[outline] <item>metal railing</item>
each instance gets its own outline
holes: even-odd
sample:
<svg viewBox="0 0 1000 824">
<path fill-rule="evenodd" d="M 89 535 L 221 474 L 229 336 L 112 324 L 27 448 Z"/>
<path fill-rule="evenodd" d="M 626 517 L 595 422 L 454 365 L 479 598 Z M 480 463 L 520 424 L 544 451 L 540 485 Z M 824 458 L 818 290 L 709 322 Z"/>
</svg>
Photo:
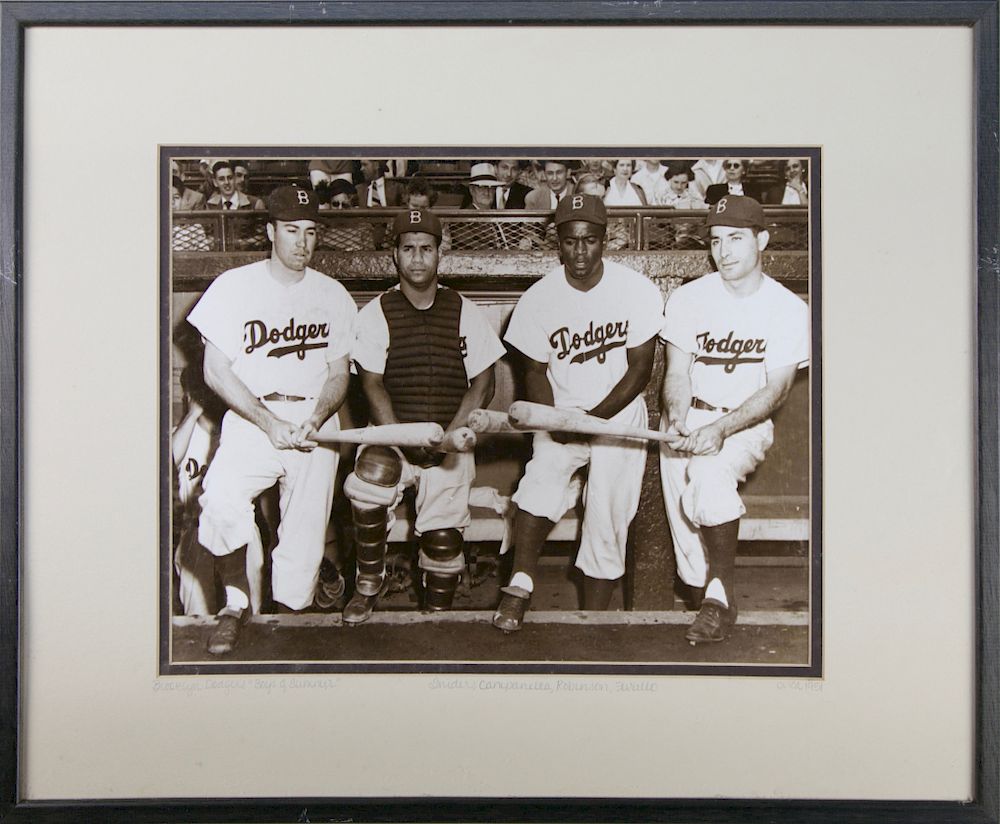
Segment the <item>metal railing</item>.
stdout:
<svg viewBox="0 0 1000 824">
<path fill-rule="evenodd" d="M 486 211 L 442 209 L 434 211 L 442 220 L 444 231 L 442 249 L 453 252 L 554 250 L 557 246 L 551 211 L 514 210 L 506 211 Z M 678 210 L 667 207 L 617 208 L 608 209 L 607 243 L 609 250 L 657 251 L 706 249 L 706 244 L 700 233 L 707 210 Z M 267 211 L 174 211 L 171 226 L 171 249 L 177 252 L 210 252 L 261 251 L 269 248 L 266 233 Z M 335 252 L 376 251 L 391 247 L 391 223 L 401 209 L 339 209 L 320 212 L 317 250 Z M 771 206 L 764 209 L 770 236 L 769 249 L 773 251 L 808 250 L 808 208 L 799 206 Z"/>
</svg>

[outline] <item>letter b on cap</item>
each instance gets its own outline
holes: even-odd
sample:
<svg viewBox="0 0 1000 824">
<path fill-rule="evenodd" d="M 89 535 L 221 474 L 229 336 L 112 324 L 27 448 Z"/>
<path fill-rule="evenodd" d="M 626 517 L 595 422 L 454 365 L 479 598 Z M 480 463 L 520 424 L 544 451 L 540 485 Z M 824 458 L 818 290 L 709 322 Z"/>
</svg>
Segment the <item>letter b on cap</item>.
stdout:
<svg viewBox="0 0 1000 824">
<path fill-rule="evenodd" d="M 308 205 L 310 201 L 309 200 L 309 193 L 305 190 L 299 189 L 295 191 L 300 205 Z"/>
<path fill-rule="evenodd" d="M 582 195 L 574 195 L 571 205 L 573 210 L 582 209 L 584 204 L 584 199 Z"/>
<path fill-rule="evenodd" d="M 723 198 L 717 203 L 716 210 L 716 214 L 721 214 L 725 212 L 727 207 L 727 198 Z"/>
<path fill-rule="evenodd" d="M 409 212 L 409 220 L 411 224 L 419 224 L 421 221 L 421 211 L 414 210 Z"/>
</svg>

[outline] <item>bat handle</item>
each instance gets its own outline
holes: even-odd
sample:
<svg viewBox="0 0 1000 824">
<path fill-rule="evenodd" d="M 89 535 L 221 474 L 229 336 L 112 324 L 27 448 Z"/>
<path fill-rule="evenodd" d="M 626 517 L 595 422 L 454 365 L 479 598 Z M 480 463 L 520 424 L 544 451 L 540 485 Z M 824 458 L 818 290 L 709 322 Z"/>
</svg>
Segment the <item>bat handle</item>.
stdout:
<svg viewBox="0 0 1000 824">
<path fill-rule="evenodd" d="M 477 437 L 475 432 L 467 427 L 460 427 L 446 434 L 440 444 L 435 445 L 432 449 L 439 452 L 450 453 L 470 452 L 474 449 L 477 443 Z"/>
</svg>

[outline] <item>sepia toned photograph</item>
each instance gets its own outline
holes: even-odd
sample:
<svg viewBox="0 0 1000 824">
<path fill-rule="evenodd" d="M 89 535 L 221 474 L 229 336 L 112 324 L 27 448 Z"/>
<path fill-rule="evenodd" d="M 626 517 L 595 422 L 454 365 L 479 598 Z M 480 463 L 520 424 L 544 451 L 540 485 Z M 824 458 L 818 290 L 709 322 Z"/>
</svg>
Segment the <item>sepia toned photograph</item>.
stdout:
<svg viewBox="0 0 1000 824">
<path fill-rule="evenodd" d="M 601 148 L 428 150 L 403 158 L 384 148 L 196 147 L 161 147 L 161 438 L 160 669 L 162 674 L 340 672 L 680 674 L 822 676 L 822 555 L 820 541 L 820 151 L 813 147 L 714 147 L 616 151 Z"/>
</svg>

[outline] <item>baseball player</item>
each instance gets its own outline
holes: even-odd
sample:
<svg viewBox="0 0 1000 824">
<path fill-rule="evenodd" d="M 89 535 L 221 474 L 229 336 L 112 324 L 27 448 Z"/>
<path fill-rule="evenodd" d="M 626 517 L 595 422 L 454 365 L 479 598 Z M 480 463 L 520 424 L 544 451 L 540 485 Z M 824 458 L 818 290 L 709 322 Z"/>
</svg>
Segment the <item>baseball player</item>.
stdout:
<svg viewBox="0 0 1000 824">
<path fill-rule="evenodd" d="M 760 464 L 774 437 L 770 416 L 788 398 L 797 370 L 809 364 L 809 311 L 804 301 L 762 272 L 761 256 L 768 243 L 762 206 L 750 197 L 729 195 L 714 203 L 706 220 L 712 257 L 718 269 L 678 288 L 667 301 L 662 335 L 667 345 L 667 364 L 662 393 L 661 428 L 676 437 L 661 448 L 662 489 L 680 578 L 702 597 L 700 611 L 685 637 L 693 644 L 725 640 L 737 617 L 734 571 L 740 517 L 746 512 L 737 487 Z"/>
<path fill-rule="evenodd" d="M 205 339 L 205 376 L 207 384 L 230 406 L 223 420 L 220 444 L 205 478 L 198 539 L 216 558 L 216 567 L 228 598 L 207 646 L 211 654 L 231 652 L 249 612 L 244 556 L 254 523 L 253 498 L 279 480 L 280 488 L 278 541 L 272 553 L 272 596 L 281 611 L 301 611 L 312 604 L 331 507 L 338 452 L 318 445 L 310 436 L 340 408 L 346 394 L 355 303 L 341 284 L 308 267 L 316 242 L 317 200 L 314 192 L 286 185 L 271 193 L 266 231 L 273 248 L 269 258 L 220 274 L 187 317 Z"/>
<path fill-rule="evenodd" d="M 488 403 L 494 391 L 494 364 L 506 350 L 477 305 L 438 283 L 437 273 L 442 229 L 440 221 L 430 210 L 412 209 L 398 214 L 392 227 L 396 245 L 392 253 L 401 283 L 366 305 L 358 315 L 353 356 L 375 425 L 425 421 L 437 422 L 448 432 L 465 425 L 469 412 Z M 356 533 L 357 571 L 355 593 L 343 611 L 343 620 L 350 625 L 365 622 L 389 584 L 385 563 L 387 534 L 392 511 L 407 486 L 416 486 L 416 532 L 420 539 L 419 566 L 423 572 L 426 609 L 449 609 L 460 576 L 465 567 L 462 532 L 470 522 L 469 492 L 476 473 L 473 453 L 440 453 L 421 448 L 368 447 L 359 451 L 353 472 L 345 479 L 344 490 L 351 501 Z"/>
<path fill-rule="evenodd" d="M 648 413 L 641 393 L 650 378 L 657 333 L 662 325 L 662 298 L 658 288 L 641 273 L 602 258 L 607 225 L 606 207 L 598 196 L 573 193 L 561 200 L 554 214 L 561 264 L 524 292 L 513 313 L 504 339 L 523 356 L 527 400 L 542 404 L 585 411 L 594 416 L 644 428 Z M 535 433 L 532 455 L 513 499 L 518 508 L 515 518 L 513 575 L 493 618 L 494 625 L 507 632 L 519 630 L 533 590 L 538 557 L 550 530 L 575 503 L 574 472 L 589 463 L 581 543 L 576 564 L 584 574 L 584 609 L 607 610 L 615 581 L 623 575 L 627 532 L 637 509 L 646 457 L 646 444 L 634 440 Z"/>
</svg>

